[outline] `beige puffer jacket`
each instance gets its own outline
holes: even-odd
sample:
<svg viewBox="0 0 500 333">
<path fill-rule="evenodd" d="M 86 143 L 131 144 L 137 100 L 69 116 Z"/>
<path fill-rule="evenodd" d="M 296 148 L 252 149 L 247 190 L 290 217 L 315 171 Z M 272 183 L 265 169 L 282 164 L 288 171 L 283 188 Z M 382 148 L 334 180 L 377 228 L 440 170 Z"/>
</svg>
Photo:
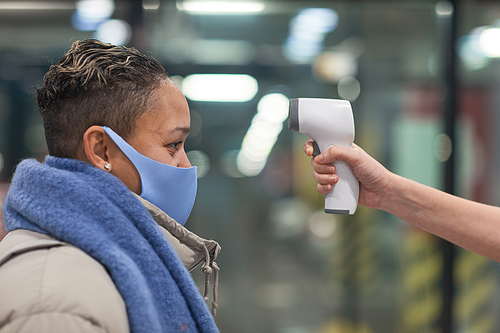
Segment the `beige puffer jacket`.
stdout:
<svg viewBox="0 0 500 333">
<path fill-rule="evenodd" d="M 0 243 L 0 333 L 28 332 L 47 333 L 62 332 L 105 333 L 128 333 L 129 327 L 125 304 L 106 269 L 97 261 L 78 248 L 39 233 L 26 230 L 15 230 L 7 235 Z M 164 234 L 174 248 L 187 269 L 191 270 L 204 261 L 202 268 L 211 267 L 207 271 L 218 273 L 218 268 L 214 261 L 221 248 L 214 240 L 206 240 L 192 233 L 173 220 L 155 206 L 139 198 L 150 212 Z M 215 299 L 214 310 L 218 306 Z"/>
<path fill-rule="evenodd" d="M 109 275 L 101 264 L 76 247 L 52 239 L 39 233 L 25 230 L 17 230 L 8 234 L 0 244 L 0 326 L 0 333 L 29 332 L 51 333 L 56 332 L 107 332 L 112 333 L 129 332 L 129 328 L 125 304 Z"/>
</svg>

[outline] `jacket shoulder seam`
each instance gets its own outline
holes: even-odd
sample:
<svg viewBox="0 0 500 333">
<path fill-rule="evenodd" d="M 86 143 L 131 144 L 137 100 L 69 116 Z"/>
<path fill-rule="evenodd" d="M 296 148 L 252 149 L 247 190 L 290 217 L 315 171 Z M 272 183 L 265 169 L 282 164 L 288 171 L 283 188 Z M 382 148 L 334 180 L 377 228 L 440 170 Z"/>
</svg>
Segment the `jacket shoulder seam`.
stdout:
<svg viewBox="0 0 500 333">
<path fill-rule="evenodd" d="M 51 249 L 49 248 L 63 246 L 70 244 L 55 240 L 29 240 L 18 244 L 14 246 L 1 255 L 0 256 L 0 266 L 1 266 L 16 256 L 33 251 Z"/>
<path fill-rule="evenodd" d="M 35 311 L 35 312 L 17 317 L 11 321 L 7 322 L 0 328 L 0 332 L 1 331 L 8 326 L 18 321 L 25 320 L 35 317 L 45 315 L 61 315 L 79 319 L 90 324 L 95 330 L 95 332 L 104 333 L 108 332 L 104 328 L 94 321 L 81 315 L 69 312 L 61 311 Z"/>
</svg>

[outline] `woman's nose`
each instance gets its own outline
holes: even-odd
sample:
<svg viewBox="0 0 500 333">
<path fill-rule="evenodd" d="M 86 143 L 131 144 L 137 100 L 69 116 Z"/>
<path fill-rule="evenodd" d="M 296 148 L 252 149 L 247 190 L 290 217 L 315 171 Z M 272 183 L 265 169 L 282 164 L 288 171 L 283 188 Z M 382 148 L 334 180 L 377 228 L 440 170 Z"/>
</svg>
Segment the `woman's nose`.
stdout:
<svg viewBox="0 0 500 333">
<path fill-rule="evenodd" d="M 185 151 L 183 149 L 183 153 L 179 160 L 178 167 L 184 168 L 188 168 L 192 166 L 189 160 Z"/>
</svg>

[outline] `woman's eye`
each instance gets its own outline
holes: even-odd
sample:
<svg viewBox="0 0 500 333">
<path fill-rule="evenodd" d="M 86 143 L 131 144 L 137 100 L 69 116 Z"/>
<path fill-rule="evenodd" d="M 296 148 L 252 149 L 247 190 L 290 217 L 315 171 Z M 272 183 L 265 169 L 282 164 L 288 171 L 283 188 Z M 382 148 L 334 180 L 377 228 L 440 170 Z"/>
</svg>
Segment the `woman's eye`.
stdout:
<svg viewBox="0 0 500 333">
<path fill-rule="evenodd" d="M 170 143 L 169 146 L 173 147 L 176 151 L 178 148 L 178 144 L 179 146 L 180 142 L 176 142 L 174 143 Z"/>
</svg>

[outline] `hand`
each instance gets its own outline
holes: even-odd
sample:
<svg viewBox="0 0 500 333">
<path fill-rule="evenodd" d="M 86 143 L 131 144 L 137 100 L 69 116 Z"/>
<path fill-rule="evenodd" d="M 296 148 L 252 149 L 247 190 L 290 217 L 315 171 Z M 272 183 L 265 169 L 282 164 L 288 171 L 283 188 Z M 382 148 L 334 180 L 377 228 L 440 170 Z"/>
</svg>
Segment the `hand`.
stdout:
<svg viewBox="0 0 500 333">
<path fill-rule="evenodd" d="M 338 181 L 338 177 L 335 173 L 335 168 L 332 163 L 336 161 L 344 161 L 350 166 L 354 174 L 360 182 L 360 191 L 359 204 L 373 208 L 380 208 L 382 200 L 389 189 L 390 179 L 393 175 L 378 162 L 365 152 L 357 145 L 353 144 L 352 148 L 347 148 L 335 146 L 330 147 L 326 151 L 312 159 L 311 163 L 314 171 L 313 176 L 318 183 L 317 188 L 318 192 L 325 194 L 331 191 L 333 187 Z M 313 144 L 311 139 L 304 144 L 304 151 L 308 156 L 312 156 L 313 150 Z"/>
</svg>

